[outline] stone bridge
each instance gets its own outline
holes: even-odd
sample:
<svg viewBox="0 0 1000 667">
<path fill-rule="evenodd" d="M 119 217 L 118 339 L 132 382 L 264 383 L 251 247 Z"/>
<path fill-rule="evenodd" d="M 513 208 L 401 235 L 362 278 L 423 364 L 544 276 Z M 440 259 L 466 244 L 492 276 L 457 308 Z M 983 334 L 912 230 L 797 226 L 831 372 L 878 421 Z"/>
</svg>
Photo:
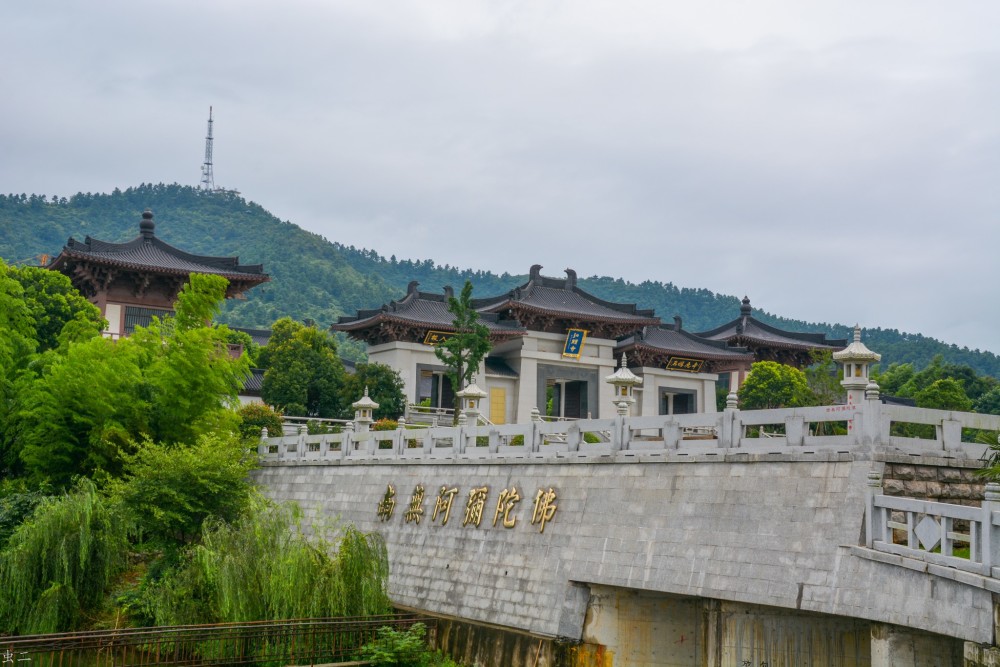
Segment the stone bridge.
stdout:
<svg viewBox="0 0 1000 667">
<path fill-rule="evenodd" d="M 437 641 L 454 655 L 476 665 L 704 665 L 729 667 L 795 665 L 957 665 L 995 663 L 995 594 L 1000 593 L 1000 487 L 985 486 L 974 474 L 986 450 L 983 430 L 1000 431 L 1000 417 L 884 405 L 873 391 L 855 404 L 780 410 L 739 411 L 733 403 L 721 413 L 491 426 L 462 426 L 262 439 L 258 480 L 272 498 L 299 502 L 312 520 L 338 518 L 385 536 L 391 564 L 390 591 L 396 604 L 438 616 Z M 923 438 L 895 436 L 922 430 Z"/>
</svg>

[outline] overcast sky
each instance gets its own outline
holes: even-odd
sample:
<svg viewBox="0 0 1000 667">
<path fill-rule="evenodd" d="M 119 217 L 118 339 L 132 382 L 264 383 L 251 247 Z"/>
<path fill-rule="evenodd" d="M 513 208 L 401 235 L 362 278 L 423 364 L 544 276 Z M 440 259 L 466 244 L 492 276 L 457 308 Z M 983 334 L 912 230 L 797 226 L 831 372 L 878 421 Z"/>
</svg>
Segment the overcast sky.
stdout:
<svg viewBox="0 0 1000 667">
<path fill-rule="evenodd" d="M 209 104 L 215 108 L 215 179 L 285 219 L 344 244 L 455 266 L 523 274 L 535 262 L 552 276 L 571 266 L 581 274 L 657 280 L 751 298 L 754 305 L 787 317 L 916 331 L 962 345 L 1000 352 L 997 280 L 1000 188 L 1000 2 L 766 0 L 729 2 L 543 0 L 505 1 L 163 0 L 4 0 L 0 13 L 0 191 L 63 195 L 157 182 L 198 185 Z"/>
</svg>

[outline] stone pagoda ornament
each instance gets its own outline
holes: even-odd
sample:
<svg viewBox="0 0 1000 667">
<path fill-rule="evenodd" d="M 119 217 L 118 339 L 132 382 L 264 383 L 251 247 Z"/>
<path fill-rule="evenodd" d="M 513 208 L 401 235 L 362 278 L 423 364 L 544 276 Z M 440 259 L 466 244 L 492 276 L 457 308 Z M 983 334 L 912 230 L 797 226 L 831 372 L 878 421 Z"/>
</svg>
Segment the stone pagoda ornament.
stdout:
<svg viewBox="0 0 1000 667">
<path fill-rule="evenodd" d="M 627 356 L 624 352 L 621 357 L 619 367 L 614 374 L 606 377 L 605 381 L 614 387 L 614 402 L 618 409 L 618 414 L 622 416 L 628 416 L 631 405 L 635 402 L 634 393 L 634 388 L 643 384 L 643 379 L 630 371 L 627 364 Z"/>
<path fill-rule="evenodd" d="M 369 390 L 366 385 L 363 397 L 351 405 L 355 410 L 355 418 L 354 420 L 356 432 L 361 433 L 368 432 L 373 421 L 373 412 L 380 407 L 378 403 L 372 400 L 369 396 Z"/>
<path fill-rule="evenodd" d="M 473 376 L 472 381 L 463 389 L 455 394 L 461 401 L 461 414 L 466 417 L 466 423 L 473 425 L 477 425 L 481 414 L 480 405 L 481 400 L 487 397 L 487 393 L 477 385 Z"/>
<path fill-rule="evenodd" d="M 881 355 L 872 351 L 861 342 L 861 327 L 856 325 L 853 342 L 843 349 L 832 354 L 832 359 L 843 366 L 843 379 L 840 384 L 847 390 L 848 404 L 858 404 L 865 395 L 866 390 L 871 382 L 869 375 L 871 364 L 876 363 L 881 359 Z"/>
</svg>

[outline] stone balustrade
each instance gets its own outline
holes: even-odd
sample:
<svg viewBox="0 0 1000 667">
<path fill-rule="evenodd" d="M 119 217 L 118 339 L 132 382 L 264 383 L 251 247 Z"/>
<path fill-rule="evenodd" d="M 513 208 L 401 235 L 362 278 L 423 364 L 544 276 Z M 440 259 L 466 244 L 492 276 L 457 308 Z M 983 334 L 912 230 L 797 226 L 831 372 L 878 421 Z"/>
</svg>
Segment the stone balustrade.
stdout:
<svg viewBox="0 0 1000 667">
<path fill-rule="evenodd" d="M 263 462 L 371 460 L 375 459 L 541 459 L 565 457 L 614 456 L 636 459 L 636 455 L 717 453 L 721 450 L 774 453 L 790 453 L 821 450 L 848 451 L 860 448 L 944 455 L 950 452 L 965 459 L 982 457 L 989 446 L 981 442 L 963 441 L 963 430 L 1000 431 L 1000 417 L 884 404 L 875 399 L 856 404 L 768 410 L 727 409 L 723 412 L 550 422 L 536 420 L 523 424 L 413 427 L 404 423 L 395 431 L 353 432 L 349 423 L 342 433 L 306 435 L 302 429 L 297 435 L 262 438 L 259 450 Z M 902 423 L 934 426 L 935 438 L 918 438 L 893 435 L 893 425 Z"/>
<path fill-rule="evenodd" d="M 883 495 L 879 473 L 873 471 L 869 476 L 869 488 L 865 518 L 865 546 L 869 549 L 900 557 L 896 564 L 915 568 L 914 562 L 937 568 L 929 572 L 956 578 L 946 568 L 979 575 L 992 580 L 963 579 L 965 583 L 981 586 L 1000 593 L 1000 522 L 1000 484 L 987 483 L 985 497 L 980 507 L 974 507 Z M 961 550 L 968 549 L 967 556 Z"/>
</svg>

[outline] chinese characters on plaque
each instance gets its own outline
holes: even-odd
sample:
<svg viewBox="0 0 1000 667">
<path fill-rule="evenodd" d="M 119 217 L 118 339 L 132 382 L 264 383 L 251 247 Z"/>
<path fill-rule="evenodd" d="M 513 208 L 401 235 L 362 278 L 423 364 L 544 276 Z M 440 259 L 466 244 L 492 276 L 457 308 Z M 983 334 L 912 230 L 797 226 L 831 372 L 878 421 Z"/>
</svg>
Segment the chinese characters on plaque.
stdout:
<svg viewBox="0 0 1000 667">
<path fill-rule="evenodd" d="M 665 366 L 665 370 L 671 370 L 694 373 L 700 372 L 705 362 L 702 360 L 677 357 L 670 357 Z"/>
<path fill-rule="evenodd" d="M 425 345 L 435 346 L 451 338 L 455 335 L 454 333 L 431 330 L 426 333 L 423 343 Z"/>
<path fill-rule="evenodd" d="M 466 496 L 462 526 L 480 527 L 485 513 L 489 527 L 488 509 L 494 509 L 492 521 L 493 528 L 499 524 L 506 529 L 514 528 L 517 522 L 517 505 L 523 499 L 516 486 L 501 489 L 494 505 L 490 504 L 489 486 L 482 486 L 469 489 Z M 557 493 L 550 486 L 548 489 L 540 488 L 535 495 L 529 523 L 543 533 L 547 523 L 553 520 L 557 510 Z M 459 488 L 442 485 L 433 501 L 430 523 L 445 526 L 450 518 L 454 499 L 459 493 Z M 403 514 L 404 522 L 419 524 L 424 516 L 425 486 L 417 483 Z M 396 503 L 395 498 L 396 492 L 393 484 L 388 484 L 385 492 L 376 507 L 376 517 L 383 522 L 391 521 Z"/>
<path fill-rule="evenodd" d="M 580 358 L 587 334 L 587 330 L 572 328 L 568 330 L 562 354 L 563 357 Z"/>
</svg>

